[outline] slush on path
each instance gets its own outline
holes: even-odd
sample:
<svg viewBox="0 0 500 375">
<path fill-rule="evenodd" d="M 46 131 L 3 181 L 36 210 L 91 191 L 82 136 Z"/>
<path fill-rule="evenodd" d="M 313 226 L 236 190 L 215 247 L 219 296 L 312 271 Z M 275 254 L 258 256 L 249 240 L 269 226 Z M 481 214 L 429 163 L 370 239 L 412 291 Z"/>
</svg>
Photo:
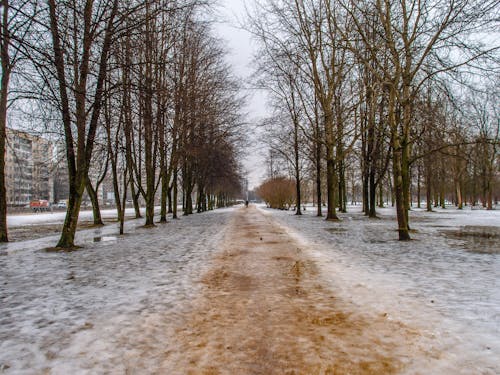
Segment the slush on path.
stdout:
<svg viewBox="0 0 500 375">
<path fill-rule="evenodd" d="M 177 347 L 168 354 L 164 365 L 171 373 L 206 374 L 387 374 L 399 372 L 410 356 L 419 355 L 412 343 L 416 333 L 409 327 L 388 321 L 384 316 L 370 319 L 355 311 L 332 290 L 326 287 L 314 262 L 308 256 L 306 250 L 269 216 L 251 206 L 236 212 L 225 237 L 221 250 L 215 257 L 212 267 L 203 277 L 204 290 L 197 298 L 193 309 L 177 329 L 174 341 Z"/>
<path fill-rule="evenodd" d="M 81 249 L 73 252 L 47 252 L 42 249 L 52 245 L 58 236 L 9 243 L 0 247 L 0 374 L 243 374 L 499 374 L 500 341 L 498 337 L 499 297 L 496 286 L 500 276 L 496 241 L 483 238 L 473 247 L 462 237 L 449 236 L 459 229 L 493 231 L 492 222 L 498 222 L 498 212 L 476 211 L 472 212 L 454 211 L 431 213 L 412 211 L 416 240 L 404 243 L 394 240 L 392 209 L 381 210 L 381 220 L 369 220 L 353 209 L 341 222 L 332 223 L 316 216 L 309 209 L 300 217 L 288 212 L 251 205 L 216 210 L 145 228 L 140 220 L 127 220 L 125 236 L 119 236 L 115 225 L 79 230 L 77 236 Z M 34 229 L 41 224 L 26 222 L 39 216 L 15 217 Z M 56 221 L 56 214 L 44 218 Z M 490 252 L 480 251 L 486 244 Z"/>
</svg>

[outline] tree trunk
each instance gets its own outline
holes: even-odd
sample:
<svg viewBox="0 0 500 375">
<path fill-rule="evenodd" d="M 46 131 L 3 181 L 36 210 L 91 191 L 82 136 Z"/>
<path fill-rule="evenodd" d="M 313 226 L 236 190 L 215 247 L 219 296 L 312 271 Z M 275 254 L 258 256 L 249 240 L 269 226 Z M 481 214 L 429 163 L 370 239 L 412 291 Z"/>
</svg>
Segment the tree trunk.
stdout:
<svg viewBox="0 0 500 375">
<path fill-rule="evenodd" d="M 161 180 L 161 201 L 160 218 L 160 222 L 162 223 L 166 223 L 167 221 L 167 202 L 169 186 L 167 173 L 165 171 L 162 173 Z"/>
<path fill-rule="evenodd" d="M 185 208 L 184 215 L 189 215 L 193 213 L 192 191 L 192 187 L 190 186 L 186 186 L 185 197 Z"/>
<path fill-rule="evenodd" d="M 388 120 L 391 127 L 391 131 L 393 156 L 393 178 L 396 206 L 396 210 L 398 226 L 399 240 L 404 241 L 410 240 L 407 218 L 407 214 L 405 192 L 403 177 L 402 165 L 404 150 L 399 138 L 398 129 L 395 112 L 396 98 L 395 88 L 393 86 L 390 91 L 388 109 Z"/>
<path fill-rule="evenodd" d="M 146 208 L 145 206 L 146 211 L 145 218 L 146 216 L 145 226 L 148 227 L 154 226 L 154 195 L 148 194 L 147 194 L 145 199 L 146 201 Z"/>
<path fill-rule="evenodd" d="M 96 190 L 95 191 L 89 178 L 87 176 L 86 183 L 86 190 L 90 198 L 92 205 L 93 215 L 93 219 L 94 225 L 104 225 L 101 214 L 98 198 Z"/>
<path fill-rule="evenodd" d="M 417 206 L 420 210 L 421 206 L 421 177 L 420 166 L 418 166 L 417 173 Z"/>
<path fill-rule="evenodd" d="M 302 215 L 301 208 L 301 198 L 300 165 L 299 142 L 298 138 L 299 126 L 298 121 L 294 114 L 294 150 L 295 174 L 296 196 L 296 215 Z"/>
<path fill-rule="evenodd" d="M 189 215 L 193 213 L 193 209 L 192 194 L 193 187 L 191 182 L 192 180 L 192 174 L 191 169 L 190 167 L 186 167 L 184 171 L 184 177 L 183 175 L 184 185 L 184 202 L 185 200 L 184 206 L 184 210 L 183 215 Z"/>
<path fill-rule="evenodd" d="M 427 169 L 426 174 L 426 182 L 425 180 L 426 186 L 426 211 L 428 212 L 432 212 L 432 198 L 431 181 L 430 168 L 425 168 Z"/>
<path fill-rule="evenodd" d="M 321 187 L 322 189 L 321 182 L 321 146 L 319 142 L 320 141 L 316 141 L 316 158 L 315 162 L 316 166 L 316 185 L 317 207 L 317 212 L 316 216 L 318 217 L 322 217 L 323 216 L 322 211 L 322 194 Z"/>
<path fill-rule="evenodd" d="M 439 200 L 441 208 L 444 209 L 446 208 L 445 199 L 444 181 L 442 181 L 440 188 L 439 196 Z"/>
<path fill-rule="evenodd" d="M 178 191 L 178 176 L 177 167 L 174 166 L 173 179 L 173 204 L 172 211 L 173 219 L 177 219 L 178 218 L 177 211 Z"/>
<path fill-rule="evenodd" d="M 185 186 L 183 183 L 182 188 L 182 206 L 183 216 L 186 210 L 186 197 Z"/>
<path fill-rule="evenodd" d="M 327 216 L 325 220 L 334 221 L 340 220 L 339 219 L 336 213 L 336 191 L 337 181 L 335 167 L 335 162 L 331 154 L 332 152 L 327 151 Z"/>
<path fill-rule="evenodd" d="M 120 184 L 117 167 L 118 140 L 117 138 L 114 147 L 114 151 L 111 141 L 111 123 L 107 121 L 107 137 L 109 158 L 111 159 L 111 167 L 112 179 L 115 203 L 117 212 L 117 216 L 119 223 L 119 231 L 120 235 L 124 235 L 124 225 L 126 202 L 126 197 L 128 182 L 128 173 L 126 169 L 123 173 L 123 202 L 122 202 L 119 185 Z"/>
<path fill-rule="evenodd" d="M 403 178 L 401 172 L 401 151 L 398 151 L 399 145 L 395 142 L 393 154 L 393 174 L 396 205 L 396 209 L 398 225 L 399 240 L 405 241 L 410 239 L 407 221 L 405 199 L 404 200 Z"/>
<path fill-rule="evenodd" d="M 140 196 L 140 192 L 136 191 L 138 192 L 135 191 L 135 186 L 133 182 L 130 183 L 131 188 L 131 192 L 134 209 L 135 214 L 135 218 L 138 219 L 142 218 L 142 215 L 140 209 L 140 205 L 139 200 Z"/>
<path fill-rule="evenodd" d="M 395 205 L 395 191 L 392 183 L 392 179 L 390 177 L 389 180 L 389 187 L 390 187 L 389 191 L 390 193 L 391 207 L 394 207 Z"/>
<path fill-rule="evenodd" d="M 456 186 L 457 204 L 457 208 L 461 210 L 462 208 L 463 210 L 463 201 L 461 188 L 461 184 L 459 179 L 457 179 L 456 182 Z"/>
<path fill-rule="evenodd" d="M 401 153 L 401 175 L 402 181 L 403 197 L 404 211 L 406 218 L 406 225 L 409 230 L 409 212 L 411 208 L 411 194 L 410 190 L 411 182 L 411 178 L 409 160 L 409 146 L 407 142 L 407 138 L 405 136 L 401 145 L 402 148 Z"/>
<path fill-rule="evenodd" d="M 123 227 L 122 223 L 124 216 L 122 213 L 121 195 L 120 194 L 118 176 L 116 164 L 116 161 L 113 157 L 111 168 L 113 184 L 113 187 L 115 203 L 117 212 L 117 216 L 120 224 L 120 234 L 123 234 Z M 126 184 L 124 184 L 124 193 L 126 190 Z M 125 180 L 126 182 L 126 178 L 125 176 Z"/>
<path fill-rule="evenodd" d="M 333 118 L 331 113 L 327 113 L 324 117 L 325 126 L 326 146 L 327 174 L 326 178 L 327 188 L 327 215 L 326 220 L 331 221 L 338 221 L 339 219 L 336 213 L 336 189 L 338 184 L 333 145 L 334 145 L 333 138 Z"/>
<path fill-rule="evenodd" d="M 8 34 L 1 37 L 4 39 L 1 54 L 2 56 L 2 72 L 0 94 L 0 242 L 8 242 L 7 211 L 6 181 L 5 176 L 5 156 L 6 134 L 7 112 L 7 106 L 8 88 L 10 76 L 10 70 L 8 58 L 8 41 L 4 40 L 8 38 Z M 7 9 L 3 9 L 2 33 L 8 32 L 7 19 Z"/>
<path fill-rule="evenodd" d="M 11 71 L 9 49 L 10 42 L 9 21 L 9 1 L 1 1 L 3 6 L 0 35 L 1 41 L 1 70 L 2 75 L 0 81 L 0 168 L 0 242 L 8 242 L 7 211 L 6 181 L 5 174 L 5 155 L 7 115 L 7 110 L 8 90 Z"/>
<path fill-rule="evenodd" d="M 493 205 L 492 188 L 491 184 L 492 185 L 490 181 L 488 181 L 487 187 L 486 198 L 487 204 L 486 206 L 487 210 L 491 210 L 493 209 Z"/>
<path fill-rule="evenodd" d="M 123 235 L 124 233 L 125 212 L 126 208 L 127 188 L 128 183 L 127 178 L 127 171 L 126 168 L 123 174 L 123 195 L 120 209 L 118 213 L 118 217 L 120 225 L 119 226 L 119 231 L 120 235 Z"/>
<path fill-rule="evenodd" d="M 376 218 L 376 186 L 377 188 L 375 181 L 375 172 L 372 167 L 370 171 L 369 176 L 369 211 L 368 216 L 371 218 Z"/>
<path fill-rule="evenodd" d="M 363 171 L 362 184 L 362 206 L 364 215 L 368 216 L 369 214 L 369 182 L 368 173 L 364 173 L 367 171 Z"/>
<path fill-rule="evenodd" d="M 356 205 L 356 199 L 357 201 L 355 185 L 354 174 L 353 177 L 351 181 L 351 205 Z"/>
<path fill-rule="evenodd" d="M 70 185 L 70 191 L 66 215 L 60 239 L 56 247 L 60 248 L 69 249 L 74 248 L 74 240 L 76 232 L 79 214 L 84 190 L 85 190 L 85 178 L 77 177 L 75 183 Z"/>
<path fill-rule="evenodd" d="M 343 154 L 338 157 L 338 162 L 337 163 L 339 167 L 338 168 L 339 174 L 338 172 L 339 178 L 338 188 L 339 190 L 339 200 L 338 205 L 340 212 L 346 213 L 347 211 L 347 200 L 346 195 L 347 189 L 345 175 L 345 171 L 344 158 Z"/>
<path fill-rule="evenodd" d="M 197 213 L 199 213 L 203 212 L 203 204 L 202 204 L 204 197 L 203 191 L 203 187 L 199 186 L 198 187 L 198 191 L 196 204 L 197 208 Z"/>
<path fill-rule="evenodd" d="M 168 189 L 167 195 L 168 203 L 168 208 L 167 213 L 171 214 L 173 213 L 172 198 L 172 193 L 173 185 L 170 185 Z"/>
<path fill-rule="evenodd" d="M 156 174 L 154 158 L 155 151 L 154 134 L 151 103 L 152 99 L 150 85 L 153 83 L 149 82 L 146 91 L 149 92 L 146 96 L 145 101 L 144 126 L 145 158 L 146 180 L 146 189 L 144 198 L 145 198 L 146 207 L 145 208 L 146 212 L 145 217 L 146 217 L 145 226 L 149 227 L 154 225 L 154 213 L 155 193 L 156 191 L 155 186 Z"/>
<path fill-rule="evenodd" d="M 384 200 L 383 187 L 382 180 L 379 184 L 379 202 L 378 207 L 380 208 L 384 208 Z"/>
<path fill-rule="evenodd" d="M 6 186 L 5 185 L 5 145 L 6 133 L 5 129 L 6 111 L 6 106 L 1 102 L 0 107 L 0 242 L 8 242 L 7 212 Z M 3 103 L 3 96 L 1 100 Z"/>
<path fill-rule="evenodd" d="M 477 181 L 478 177 L 477 176 L 476 169 L 474 166 L 474 171 L 472 181 L 471 203 L 472 206 L 476 206 L 477 202 Z"/>
</svg>

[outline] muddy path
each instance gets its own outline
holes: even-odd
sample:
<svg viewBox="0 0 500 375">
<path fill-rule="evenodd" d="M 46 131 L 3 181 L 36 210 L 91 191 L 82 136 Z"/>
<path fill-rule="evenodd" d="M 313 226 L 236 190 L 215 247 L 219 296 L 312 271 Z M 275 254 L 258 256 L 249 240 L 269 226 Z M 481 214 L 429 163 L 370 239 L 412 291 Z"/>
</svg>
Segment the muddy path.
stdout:
<svg viewBox="0 0 500 375">
<path fill-rule="evenodd" d="M 308 258 L 307 251 L 268 216 L 253 207 L 237 211 L 225 238 L 224 246 L 214 260 L 213 267 L 202 277 L 203 291 L 194 303 L 194 309 L 176 329 L 171 342 L 175 344 L 175 350 L 168 350 L 161 367 L 170 373 L 195 374 L 387 374 L 403 372 L 416 353 L 415 339 L 419 333 L 382 315 L 368 315 L 338 298 L 333 290 L 326 287 L 316 265 Z"/>
</svg>

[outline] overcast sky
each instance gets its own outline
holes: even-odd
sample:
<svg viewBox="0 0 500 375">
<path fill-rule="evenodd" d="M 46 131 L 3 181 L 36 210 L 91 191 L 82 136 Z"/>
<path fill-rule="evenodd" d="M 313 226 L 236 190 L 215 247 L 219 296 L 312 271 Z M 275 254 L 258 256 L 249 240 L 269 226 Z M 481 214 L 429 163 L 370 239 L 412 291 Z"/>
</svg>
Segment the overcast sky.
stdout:
<svg viewBox="0 0 500 375">
<path fill-rule="evenodd" d="M 252 62 L 253 55 L 256 49 L 256 45 L 251 39 L 251 35 L 238 27 L 239 21 L 245 18 L 245 13 L 244 0 L 219 0 L 220 8 L 221 22 L 217 24 L 216 31 L 220 37 L 226 40 L 229 51 L 228 61 L 231 65 L 233 69 L 233 73 L 242 79 L 242 82 L 247 82 L 249 76 L 253 73 Z M 265 165 L 261 154 L 263 151 L 255 132 L 250 132 L 255 136 L 252 142 L 256 145 L 247 151 L 247 155 L 244 161 L 244 166 L 248 172 L 249 186 L 253 188 L 259 185 L 265 174 Z M 249 96 L 246 111 L 248 115 L 247 121 L 253 126 L 263 117 L 266 116 L 266 105 L 264 93 L 248 89 L 246 92 Z"/>
</svg>

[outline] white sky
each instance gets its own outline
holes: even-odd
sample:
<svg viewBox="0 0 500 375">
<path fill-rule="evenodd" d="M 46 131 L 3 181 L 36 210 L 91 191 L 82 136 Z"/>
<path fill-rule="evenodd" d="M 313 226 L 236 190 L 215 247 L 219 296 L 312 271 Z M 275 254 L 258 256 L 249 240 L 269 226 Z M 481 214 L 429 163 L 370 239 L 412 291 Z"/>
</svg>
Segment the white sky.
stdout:
<svg viewBox="0 0 500 375">
<path fill-rule="evenodd" d="M 218 4 L 220 4 L 219 12 L 221 16 L 221 22 L 217 24 L 216 29 L 217 34 L 226 41 L 229 52 L 228 61 L 233 68 L 233 73 L 242 80 L 248 88 L 248 80 L 249 76 L 253 73 L 252 60 L 257 47 L 255 43 L 251 39 L 251 35 L 246 31 L 238 27 L 240 21 L 246 18 L 245 11 L 244 0 L 219 0 Z M 249 188 L 257 187 L 263 179 L 266 170 L 262 154 L 263 150 L 255 131 L 250 131 L 254 136 L 252 140 L 253 146 L 248 149 L 244 161 L 244 166 L 248 174 Z M 258 120 L 267 115 L 265 93 L 261 91 L 256 92 L 249 89 L 246 92 L 248 96 L 248 104 L 246 110 L 248 114 L 247 122 L 253 127 L 257 124 Z"/>
</svg>

